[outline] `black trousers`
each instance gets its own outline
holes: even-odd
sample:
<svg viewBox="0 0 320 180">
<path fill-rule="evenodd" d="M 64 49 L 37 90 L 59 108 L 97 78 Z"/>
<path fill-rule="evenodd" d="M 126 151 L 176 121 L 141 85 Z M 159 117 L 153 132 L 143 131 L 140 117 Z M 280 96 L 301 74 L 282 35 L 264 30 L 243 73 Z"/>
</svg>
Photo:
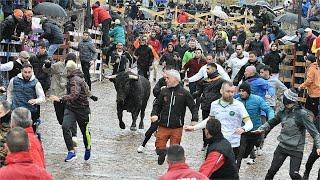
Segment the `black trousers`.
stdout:
<svg viewBox="0 0 320 180">
<path fill-rule="evenodd" d="M 91 90 L 91 86 L 90 71 L 89 73 L 90 69 L 90 63 L 88 62 L 81 61 L 81 66 L 83 74 L 84 72 L 84 77 L 85 81 L 88 85 L 90 90 Z"/>
<path fill-rule="evenodd" d="M 59 124 L 62 125 L 64 116 L 65 107 L 65 103 L 61 102 L 56 102 L 55 100 L 54 105 L 54 107 L 57 119 Z M 77 135 L 77 126 L 76 122 L 75 122 L 72 127 L 71 129 L 72 137 L 76 137 Z"/>
<path fill-rule="evenodd" d="M 34 112 L 31 112 L 32 124 L 32 128 L 33 126 L 34 133 L 37 133 L 37 127 L 39 126 L 34 123 L 40 118 L 40 105 L 34 105 L 38 108 L 35 109 L 38 109 Z"/>
<path fill-rule="evenodd" d="M 242 134 L 241 137 L 240 143 L 239 154 L 237 160 L 237 166 L 238 170 L 240 169 L 241 165 L 241 163 L 242 159 L 247 158 L 251 153 L 251 158 L 254 159 L 256 158 L 254 153 L 252 153 L 254 146 L 256 146 L 258 147 L 263 139 L 261 134 L 253 134 L 249 132 L 246 133 Z"/>
<path fill-rule="evenodd" d="M 159 124 L 155 123 L 152 122 L 149 128 L 146 132 L 145 134 L 145 138 L 142 144 L 143 147 L 145 147 L 145 146 L 150 139 L 153 133 L 157 131 L 158 127 L 158 125 Z"/>
<path fill-rule="evenodd" d="M 102 37 L 102 43 L 104 44 L 102 44 L 104 47 L 108 45 L 109 45 L 110 40 L 109 37 L 109 31 L 110 27 L 111 19 L 107 19 L 103 21 L 102 22 L 102 34 L 103 32 Z"/>
<path fill-rule="evenodd" d="M 316 147 L 314 145 L 313 148 L 308 158 L 307 162 L 305 166 L 305 170 L 304 175 L 310 176 L 309 175 L 310 173 L 313 165 L 314 163 L 319 157 L 316 151 Z M 320 168 L 318 171 L 318 177 L 317 179 L 319 180 L 320 178 Z"/>
<path fill-rule="evenodd" d="M 289 174 L 292 180 L 293 179 L 302 179 L 302 178 L 299 173 L 300 168 L 302 159 L 303 157 L 303 152 L 288 150 L 283 148 L 278 145 L 274 153 L 273 159 L 270 167 L 265 178 L 266 180 L 273 179 L 275 175 L 278 171 L 288 156 L 290 157 L 290 167 Z"/>
<path fill-rule="evenodd" d="M 205 120 L 208 116 L 209 118 L 210 111 L 211 110 L 202 110 L 202 119 Z M 205 148 L 208 144 L 207 137 L 206 139 L 205 133 L 205 129 L 202 129 L 203 135 L 203 145 Z"/>
<path fill-rule="evenodd" d="M 71 131 L 74 126 L 75 123 L 77 122 L 83 136 L 83 141 L 86 149 L 91 149 L 91 134 L 88 128 L 88 124 L 90 120 L 90 109 L 87 109 L 79 110 L 75 112 L 70 110 L 66 108 L 64 113 L 64 117 L 62 125 L 64 139 L 67 147 L 68 151 L 74 150 L 73 147 L 72 135 L 72 131 Z"/>
<path fill-rule="evenodd" d="M 309 96 L 308 96 L 306 100 L 305 108 L 313 112 L 313 113 L 316 117 L 319 113 L 319 108 L 318 110 L 319 103 L 319 99 L 320 101 L 319 97 L 313 98 Z"/>
</svg>

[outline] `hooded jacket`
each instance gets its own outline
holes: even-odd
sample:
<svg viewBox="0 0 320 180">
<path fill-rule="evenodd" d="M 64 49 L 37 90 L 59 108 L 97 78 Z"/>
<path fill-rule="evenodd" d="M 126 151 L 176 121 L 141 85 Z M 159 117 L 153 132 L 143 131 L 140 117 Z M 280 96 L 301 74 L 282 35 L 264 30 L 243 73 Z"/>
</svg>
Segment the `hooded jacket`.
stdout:
<svg viewBox="0 0 320 180">
<path fill-rule="evenodd" d="M 85 81 L 84 82 L 83 73 L 78 69 L 77 69 L 73 71 L 66 77 L 68 78 L 67 87 L 67 94 L 61 97 L 61 100 L 66 103 L 66 108 L 72 111 L 82 110 L 86 109 L 84 110 L 90 109 L 89 107 L 89 103 L 87 95 L 88 93 L 87 85 Z"/>
<path fill-rule="evenodd" d="M 305 82 L 300 85 L 300 88 L 306 88 L 308 91 L 308 95 L 313 98 L 318 97 L 320 97 L 320 68 L 317 62 L 313 62 L 309 67 L 307 71 L 307 77 L 305 81 Z"/>
<path fill-rule="evenodd" d="M 109 11 L 108 11 L 102 7 L 100 6 L 93 5 L 92 7 L 93 13 L 94 22 L 94 26 L 97 27 L 105 20 L 110 19 L 111 21 L 111 17 Z"/>
<path fill-rule="evenodd" d="M 97 59 L 98 54 L 96 50 L 95 46 L 90 36 L 87 40 L 83 39 L 79 42 L 78 47 L 72 47 L 72 49 L 79 51 L 79 58 L 81 62 L 89 62 L 93 60 Z"/>
<path fill-rule="evenodd" d="M 63 61 L 59 61 L 51 65 L 51 63 L 43 66 L 43 71 L 47 73 L 51 76 L 50 95 L 55 95 L 59 97 L 60 97 L 66 94 L 67 77 L 67 73 L 65 68 L 65 64 Z"/>
<path fill-rule="evenodd" d="M 64 37 L 61 29 L 57 23 L 51 20 L 47 19 L 43 22 L 42 27 L 44 33 L 40 36 L 48 40 L 50 44 L 63 44 L 64 41 Z"/>
<path fill-rule="evenodd" d="M 270 96 L 274 96 L 275 94 L 275 92 L 273 88 L 269 83 L 267 80 L 263 79 L 257 75 L 250 77 L 245 81 L 250 84 L 251 90 L 251 94 L 254 94 L 259 96 L 265 99 L 265 96 L 268 91 L 268 93 Z"/>
<path fill-rule="evenodd" d="M 121 44 L 125 45 L 126 41 L 125 34 L 125 32 L 124 28 L 120 25 L 116 25 L 114 28 L 109 31 L 109 36 L 113 38 L 113 44 L 123 43 Z"/>
<path fill-rule="evenodd" d="M 183 127 L 184 123 L 184 119 L 187 105 L 190 110 L 192 114 L 192 120 L 190 121 L 198 121 L 198 111 L 194 101 L 190 93 L 179 84 L 175 87 L 169 88 L 163 88 L 160 93 L 158 97 L 154 102 L 152 111 L 151 116 L 155 115 L 159 117 L 158 121 L 159 125 L 164 127 L 171 128 L 179 128 Z"/>
<path fill-rule="evenodd" d="M 281 123 L 282 128 L 280 134 L 277 138 L 281 147 L 288 150 L 297 151 L 303 152 L 305 143 L 306 129 L 313 138 L 314 144 L 318 150 L 320 147 L 320 136 L 318 131 L 313 122 L 314 117 L 312 112 L 307 110 L 299 105 L 295 105 L 291 110 L 285 109 L 282 110 L 277 113 L 274 119 L 270 120 L 260 127 L 259 129 L 265 130 L 269 130 Z"/>
</svg>

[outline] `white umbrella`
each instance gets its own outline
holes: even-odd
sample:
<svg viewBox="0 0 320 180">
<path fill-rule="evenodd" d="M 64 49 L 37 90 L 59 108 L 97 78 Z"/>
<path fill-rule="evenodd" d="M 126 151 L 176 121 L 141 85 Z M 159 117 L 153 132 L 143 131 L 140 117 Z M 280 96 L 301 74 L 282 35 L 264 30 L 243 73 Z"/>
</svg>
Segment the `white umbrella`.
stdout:
<svg viewBox="0 0 320 180">
<path fill-rule="evenodd" d="M 222 19 L 226 19 L 229 18 L 227 14 L 222 10 L 221 6 L 215 6 L 213 10 L 210 11 L 212 15 L 216 16 Z"/>
</svg>

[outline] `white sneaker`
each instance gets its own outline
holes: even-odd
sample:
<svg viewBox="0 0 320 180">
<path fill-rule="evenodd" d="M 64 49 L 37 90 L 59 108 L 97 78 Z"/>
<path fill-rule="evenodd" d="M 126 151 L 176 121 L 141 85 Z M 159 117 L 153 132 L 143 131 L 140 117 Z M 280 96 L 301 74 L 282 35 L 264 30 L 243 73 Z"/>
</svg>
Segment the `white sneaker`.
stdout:
<svg viewBox="0 0 320 180">
<path fill-rule="evenodd" d="M 263 151 L 262 148 L 258 147 L 256 151 L 257 156 L 262 156 L 263 155 Z"/>
<path fill-rule="evenodd" d="M 250 157 L 247 161 L 248 166 L 249 165 L 251 165 L 255 164 L 255 160 L 251 158 Z"/>
<path fill-rule="evenodd" d="M 140 145 L 137 150 L 138 153 L 143 153 L 144 147 L 141 145 Z"/>
</svg>

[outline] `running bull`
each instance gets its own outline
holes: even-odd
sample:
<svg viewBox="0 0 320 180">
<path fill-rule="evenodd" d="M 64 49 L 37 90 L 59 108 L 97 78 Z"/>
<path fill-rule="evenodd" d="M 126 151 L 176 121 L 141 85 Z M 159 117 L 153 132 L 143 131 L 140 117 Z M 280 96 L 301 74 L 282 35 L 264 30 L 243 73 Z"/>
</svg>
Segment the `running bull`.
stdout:
<svg viewBox="0 0 320 180">
<path fill-rule="evenodd" d="M 108 76 L 107 78 L 114 83 L 117 94 L 116 103 L 117 101 L 117 113 L 119 121 L 119 125 L 121 129 L 125 129 L 125 124 L 122 119 L 123 115 L 123 110 L 126 110 L 132 114 L 132 122 L 130 130 L 135 131 L 136 129 L 136 121 L 140 112 L 141 119 L 139 125 L 139 129 L 143 129 L 144 125 L 143 120 L 145 115 L 145 111 L 150 94 L 150 82 L 145 77 L 128 72 L 122 72 L 116 75 Z"/>
</svg>

